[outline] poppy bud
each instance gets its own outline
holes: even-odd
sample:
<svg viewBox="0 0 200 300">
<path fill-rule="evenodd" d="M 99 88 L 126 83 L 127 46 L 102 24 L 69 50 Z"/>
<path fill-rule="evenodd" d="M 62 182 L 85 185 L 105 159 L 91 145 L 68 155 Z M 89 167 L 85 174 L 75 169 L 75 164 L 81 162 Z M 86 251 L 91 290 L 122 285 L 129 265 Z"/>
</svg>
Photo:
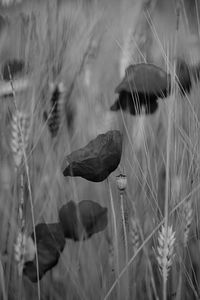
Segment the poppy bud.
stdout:
<svg viewBox="0 0 200 300">
<path fill-rule="evenodd" d="M 117 176 L 116 175 L 116 180 L 117 186 L 120 191 L 121 192 L 125 190 L 127 185 L 127 176 L 122 174 L 121 174 Z"/>
</svg>

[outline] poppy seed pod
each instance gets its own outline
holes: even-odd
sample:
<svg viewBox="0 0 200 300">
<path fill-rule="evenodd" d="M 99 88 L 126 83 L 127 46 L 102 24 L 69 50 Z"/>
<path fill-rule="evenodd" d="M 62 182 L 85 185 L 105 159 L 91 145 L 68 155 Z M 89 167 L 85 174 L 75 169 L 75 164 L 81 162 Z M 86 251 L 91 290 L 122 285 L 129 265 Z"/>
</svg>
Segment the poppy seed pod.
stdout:
<svg viewBox="0 0 200 300">
<path fill-rule="evenodd" d="M 116 180 L 117 186 L 120 191 L 121 192 L 125 190 L 127 185 L 127 179 L 126 175 L 121 174 L 117 176 L 116 175 Z"/>
<path fill-rule="evenodd" d="M 145 114 L 153 114 L 157 110 L 158 106 L 158 98 L 166 98 L 169 94 L 170 75 L 160 68 L 152 64 L 141 63 L 141 64 L 132 65 L 127 68 L 125 76 L 122 81 L 115 90 L 115 93 L 119 93 L 119 97 L 111 107 L 111 111 L 116 111 L 121 109 L 128 112 L 132 115 L 141 114 L 143 106 L 145 109 Z"/>
<path fill-rule="evenodd" d="M 60 255 L 64 248 L 65 244 L 65 239 L 61 225 L 58 223 L 50 224 L 42 223 L 35 226 L 37 247 L 39 272 L 39 281 L 43 277 L 45 273 L 56 265 L 59 259 Z M 36 256 L 33 261 L 28 261 L 24 264 L 23 273 L 26 276 L 33 282 L 37 282 L 37 269 Z M 32 238 L 34 242 L 34 235 L 32 234 Z"/>
<path fill-rule="evenodd" d="M 104 230 L 106 228 L 108 220 L 107 219 L 107 208 L 102 207 L 97 203 L 90 200 L 84 200 L 77 204 L 72 201 L 68 202 L 66 205 L 62 206 L 59 212 L 59 219 L 66 239 L 67 238 L 72 239 L 76 241 L 84 240 L 90 238 L 94 234 Z"/>
<path fill-rule="evenodd" d="M 104 180 L 117 168 L 119 164 L 121 159 L 122 149 L 122 136 L 119 130 L 111 130 L 104 134 L 98 135 L 95 139 L 91 141 L 84 147 L 80 149 L 73 152 L 67 156 L 63 163 L 63 168 L 62 166 L 64 176 L 78 176 L 93 182 L 100 182 Z"/>
</svg>

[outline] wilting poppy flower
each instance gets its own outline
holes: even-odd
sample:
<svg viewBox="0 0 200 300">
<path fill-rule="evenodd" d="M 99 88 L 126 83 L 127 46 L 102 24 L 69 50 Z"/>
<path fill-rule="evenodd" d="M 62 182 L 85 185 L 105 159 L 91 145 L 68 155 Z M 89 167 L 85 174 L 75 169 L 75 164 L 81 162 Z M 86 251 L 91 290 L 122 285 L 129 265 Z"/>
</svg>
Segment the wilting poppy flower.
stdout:
<svg viewBox="0 0 200 300">
<path fill-rule="evenodd" d="M 59 212 L 59 217 L 61 225 L 63 229 L 64 234 L 66 238 L 73 239 L 74 241 L 78 241 L 90 238 L 94 234 L 104 230 L 106 228 L 108 220 L 107 219 L 107 208 L 100 206 L 99 204 L 89 200 L 84 200 L 77 204 L 72 201 L 68 202 L 66 205 L 62 206 Z"/>
<path fill-rule="evenodd" d="M 41 279 L 45 273 L 56 265 L 59 259 L 60 255 L 64 248 L 65 244 L 65 239 L 63 231 L 61 226 L 59 223 L 49 224 L 42 223 L 35 226 L 37 245 L 38 256 L 39 274 L 39 279 Z M 33 282 L 37 282 L 37 269 L 36 258 L 32 261 L 27 261 L 24 265 L 23 273 Z M 32 233 L 32 238 L 34 241 L 34 237 Z"/>
<path fill-rule="evenodd" d="M 95 139 L 91 141 L 84 147 L 71 153 L 71 154 L 67 156 L 63 163 L 63 176 L 79 176 L 91 181 L 95 182 L 99 182 L 105 180 L 109 175 L 112 172 L 117 168 L 121 158 L 122 148 L 122 137 L 121 133 L 117 130 L 113 130 L 106 133 L 98 135 Z"/>
<path fill-rule="evenodd" d="M 24 71 L 25 65 L 24 61 L 22 60 L 12 59 L 14 60 L 9 60 L 5 62 L 5 63 L 2 67 L 2 74 L 3 80 L 8 81 L 10 80 L 10 75 L 12 80 L 13 79 Z"/>
<path fill-rule="evenodd" d="M 163 98 L 167 97 L 169 93 L 170 75 L 160 68 L 152 64 L 140 63 L 142 64 L 132 65 L 127 68 L 125 76 L 121 83 L 116 88 L 115 92 L 119 94 L 119 97 L 111 107 L 111 111 L 116 111 L 121 109 L 125 111 L 129 111 L 133 115 L 139 114 L 142 112 L 142 108 L 144 108 L 146 114 L 152 114 L 157 110 L 158 106 L 158 98 Z"/>
</svg>

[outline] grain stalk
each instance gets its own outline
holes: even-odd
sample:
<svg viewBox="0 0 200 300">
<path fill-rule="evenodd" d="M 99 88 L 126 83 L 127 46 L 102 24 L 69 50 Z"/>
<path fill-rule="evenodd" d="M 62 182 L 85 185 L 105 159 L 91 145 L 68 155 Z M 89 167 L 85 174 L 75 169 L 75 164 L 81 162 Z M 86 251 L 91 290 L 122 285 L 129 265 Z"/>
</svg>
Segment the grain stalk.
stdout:
<svg viewBox="0 0 200 300">
<path fill-rule="evenodd" d="M 174 98 L 176 98 L 176 88 L 175 83 L 176 63 L 174 63 L 174 69 L 172 79 L 172 86 L 173 90 L 172 97 L 172 101 L 169 105 L 168 118 L 167 141 L 167 145 L 166 172 L 166 178 L 165 199 L 165 205 L 164 212 L 165 216 L 164 229 L 160 232 L 165 235 L 163 247 L 163 252 L 164 258 L 163 256 L 164 262 L 162 267 L 163 287 L 163 300 L 167 300 L 167 280 L 168 268 L 167 257 L 169 250 L 169 245 L 168 245 L 170 237 L 171 231 L 171 227 L 168 226 L 169 218 L 169 192 L 170 170 L 170 163 L 171 141 L 172 125 L 173 115 L 172 117 L 173 112 Z M 176 54 L 177 42 L 177 38 L 179 26 L 180 12 L 180 2 L 178 1 L 176 10 L 177 16 L 176 30 L 175 45 L 175 52 Z"/>
<path fill-rule="evenodd" d="M 124 238 L 125 250 L 125 261 L 127 265 L 128 262 L 128 242 L 126 228 L 125 215 L 124 206 L 123 201 L 124 203 L 123 193 L 120 193 L 120 197 L 121 213 L 122 217 L 123 231 Z"/>
<path fill-rule="evenodd" d="M 184 234 L 184 247 L 186 247 L 187 246 L 189 234 L 193 218 L 193 213 L 192 202 L 190 198 L 189 200 L 184 203 L 183 212 Z"/>
<path fill-rule="evenodd" d="M 139 247 L 140 236 L 139 235 L 137 223 L 134 216 L 132 218 L 131 216 L 130 225 L 130 230 L 131 240 L 131 244 L 133 249 L 133 253 L 137 253 L 136 252 Z"/>
<path fill-rule="evenodd" d="M 23 142 L 23 133 L 22 128 L 20 122 L 18 123 L 19 129 L 19 130 L 22 142 L 22 146 L 24 162 L 25 169 L 27 177 L 28 188 L 30 200 L 31 214 L 33 225 L 33 235 L 35 243 L 35 252 L 36 260 L 37 278 L 37 282 L 38 300 L 42 299 L 41 298 L 40 286 L 39 277 L 39 270 L 38 257 L 37 244 L 37 240 L 35 228 L 35 222 L 34 211 L 32 193 L 30 179 L 28 163 L 26 154 L 25 150 L 25 146 Z M 11 74 L 10 75 L 10 83 L 12 90 L 13 97 L 13 101 L 16 113 L 18 114 L 18 110 L 16 100 L 15 90 L 13 84 Z"/>
<path fill-rule="evenodd" d="M 167 280 L 170 268 L 172 264 L 172 262 L 174 255 L 175 234 L 173 231 L 171 226 L 167 228 L 167 233 L 166 230 L 165 226 L 166 225 L 162 226 L 158 236 L 157 259 L 162 277 L 164 282 L 167 282 Z M 165 295 L 163 295 L 163 298 L 165 298 Z"/>
<path fill-rule="evenodd" d="M 134 261 L 137 256 L 143 249 L 152 238 L 155 234 L 165 222 L 165 215 L 163 219 L 159 224 L 158 224 L 146 238 L 146 239 L 143 240 L 140 246 L 137 250 L 132 256 L 129 260 L 127 265 L 120 271 L 119 276 L 113 283 L 112 285 L 106 294 L 106 295 L 104 298 L 104 300 L 110 299 L 109 298 L 109 297 L 122 276 L 126 273 L 128 269 Z M 172 209 L 169 215 L 170 216 L 172 216 L 188 199 L 194 194 L 200 190 L 200 184 L 198 184 L 197 187 L 196 187 L 186 196 Z"/>
</svg>

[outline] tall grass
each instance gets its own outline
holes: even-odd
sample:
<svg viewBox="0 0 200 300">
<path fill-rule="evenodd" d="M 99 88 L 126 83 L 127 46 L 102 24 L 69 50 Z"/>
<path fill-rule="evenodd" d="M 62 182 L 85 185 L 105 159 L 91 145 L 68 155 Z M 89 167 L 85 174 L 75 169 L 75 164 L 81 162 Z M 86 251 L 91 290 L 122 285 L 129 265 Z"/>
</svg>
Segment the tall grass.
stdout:
<svg viewBox="0 0 200 300">
<path fill-rule="evenodd" d="M 23 92 L 14 92 L 14 97 L 0 98 L 0 166 L 0 252 L 0 283 L 2 299 L 120 299 L 193 299 L 199 298 L 200 273 L 199 268 L 199 195 L 200 181 L 199 166 L 200 158 L 199 117 L 200 113 L 199 96 L 199 85 L 194 84 L 190 95 L 183 96 L 177 91 L 168 99 L 160 101 L 158 110 L 154 115 L 133 117 L 123 112 L 113 113 L 108 111 L 115 98 L 114 91 L 128 64 L 141 61 L 154 62 L 170 72 L 175 86 L 174 60 L 176 56 L 189 57 L 185 31 L 199 31 L 199 12 L 198 1 L 195 1 L 196 22 L 189 19 L 185 20 L 187 12 L 182 2 L 179 33 L 176 39 L 176 13 L 172 5 L 166 6 L 166 2 L 149 1 L 149 5 L 142 1 L 116 1 L 62 1 L 26 2 L 15 7 L 3 8 L 1 13 L 8 15 L 11 23 L 0 34 L 0 64 L 10 56 L 24 58 L 26 66 L 26 79 L 30 84 Z M 26 277 L 18 274 L 14 246 L 21 226 L 27 237 L 34 230 L 34 226 L 41 221 L 49 223 L 57 222 L 59 208 L 70 199 L 79 202 L 84 199 L 90 199 L 108 207 L 108 226 L 106 230 L 93 236 L 89 240 L 78 243 L 67 240 L 65 249 L 56 267 L 49 271 L 38 284 L 31 283 Z M 65 154 L 83 146 L 98 134 L 117 127 L 123 134 L 123 154 L 119 168 L 108 179 L 109 184 L 88 182 L 80 178 L 64 178 L 61 172 L 61 164 Z M 48 125 L 51 109 L 51 95 L 50 84 L 58 85 L 62 81 L 65 88 L 64 105 L 60 111 L 60 123 L 56 138 L 52 138 Z M 24 114 L 30 116 L 30 129 L 21 151 L 13 143 L 13 119 L 17 109 Z M 169 249 L 173 248 L 173 254 L 167 263 L 167 283 L 163 289 L 161 265 Z M 121 173 L 127 174 L 127 188 L 120 197 L 115 177 Z M 20 205 L 23 210 L 23 227 L 18 223 Z M 16 171 L 16 154 L 20 153 L 22 157 Z M 21 36 L 20 44 L 15 42 L 15 36 Z M 131 12 L 135 10 L 136 16 L 133 21 Z M 24 132 L 21 127 L 20 133 L 23 141 Z M 45 111 L 48 112 L 47 120 L 43 116 Z M 174 56 L 175 40 L 177 44 Z M 72 114 L 72 123 L 68 122 Z M 21 140 L 17 135 L 19 145 Z M 128 218 L 124 218 L 126 211 Z"/>
</svg>

